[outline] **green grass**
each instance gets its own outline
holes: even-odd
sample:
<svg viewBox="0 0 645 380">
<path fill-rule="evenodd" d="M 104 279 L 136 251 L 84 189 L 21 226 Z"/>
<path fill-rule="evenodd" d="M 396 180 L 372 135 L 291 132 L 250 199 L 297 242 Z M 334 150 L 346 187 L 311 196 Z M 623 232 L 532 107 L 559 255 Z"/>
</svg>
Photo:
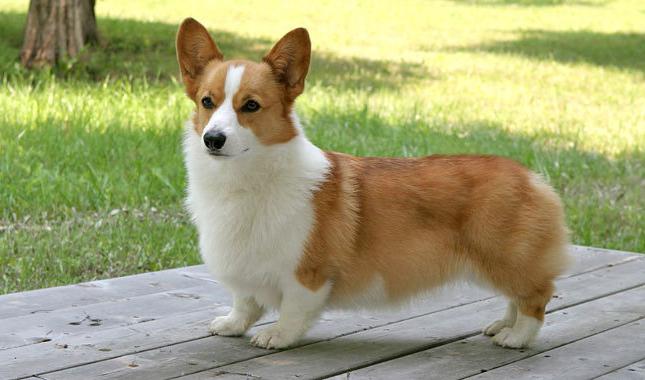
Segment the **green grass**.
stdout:
<svg viewBox="0 0 645 380">
<path fill-rule="evenodd" d="M 307 26 L 313 39 L 314 57 L 305 93 L 297 106 L 310 138 L 322 148 L 362 155 L 411 156 L 439 153 L 488 153 L 512 157 L 546 176 L 563 197 L 574 243 L 645 252 L 643 193 L 645 178 L 645 6 L 640 0 L 502 0 L 406 1 L 394 8 L 384 3 L 332 0 L 312 8 L 286 1 L 220 2 L 205 9 L 198 1 L 167 2 L 114 0 L 98 2 L 97 11 L 102 42 L 73 61 L 66 62 L 49 71 L 27 72 L 16 64 L 28 3 L 10 0 L 0 6 L 0 293 L 30 289 L 198 263 L 196 236 L 181 205 L 185 183 L 180 144 L 182 127 L 192 108 L 175 76 L 174 34 L 181 19 L 192 14 L 208 26 L 226 57 L 260 58 L 282 34 L 297 26 Z"/>
</svg>

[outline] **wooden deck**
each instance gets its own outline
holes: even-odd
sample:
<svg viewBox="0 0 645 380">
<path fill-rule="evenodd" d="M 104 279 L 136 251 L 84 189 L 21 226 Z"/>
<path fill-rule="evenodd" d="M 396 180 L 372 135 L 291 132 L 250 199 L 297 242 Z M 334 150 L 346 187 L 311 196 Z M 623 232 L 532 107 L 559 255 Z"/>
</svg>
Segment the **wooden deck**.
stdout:
<svg viewBox="0 0 645 380">
<path fill-rule="evenodd" d="M 531 349 L 519 350 L 500 348 L 479 333 L 481 327 L 502 315 L 505 306 L 503 300 L 486 291 L 471 287 L 452 288 L 423 299 L 406 309 L 388 312 L 328 312 L 297 347 L 282 352 L 253 348 L 248 341 L 256 326 L 243 338 L 210 337 L 206 328 L 213 317 L 227 313 L 231 301 L 228 292 L 211 279 L 203 266 L 197 266 L 0 296 L 0 378 L 61 379 L 121 378 L 134 379 L 183 379 L 308 378 L 459 379 L 473 377 L 480 379 L 533 378 L 577 379 L 644 379 L 645 373 L 645 255 L 579 247 L 571 247 L 577 262 L 569 274 L 559 279 L 557 293 L 550 304 L 545 325 L 535 345 Z M 258 325 L 270 323 L 276 315 L 268 315 Z"/>
</svg>

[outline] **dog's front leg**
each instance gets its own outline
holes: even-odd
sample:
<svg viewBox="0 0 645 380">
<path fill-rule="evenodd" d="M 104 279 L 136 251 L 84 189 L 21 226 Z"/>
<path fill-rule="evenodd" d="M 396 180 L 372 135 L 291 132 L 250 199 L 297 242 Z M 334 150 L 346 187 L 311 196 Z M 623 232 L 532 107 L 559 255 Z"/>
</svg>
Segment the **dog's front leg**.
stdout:
<svg viewBox="0 0 645 380">
<path fill-rule="evenodd" d="M 248 329 L 252 325 L 261 317 L 264 311 L 257 303 L 253 297 L 248 296 L 244 296 L 238 293 L 234 292 L 234 297 L 233 308 L 227 316 L 221 316 L 216 318 L 210 323 L 209 330 L 213 335 L 230 336 L 239 336 L 244 334 Z"/>
<path fill-rule="evenodd" d="M 319 316 L 329 295 L 330 285 L 326 284 L 315 291 L 309 289 L 296 282 L 284 289 L 279 312 L 280 314 L 278 321 L 267 328 L 261 331 L 252 338 L 251 342 L 256 346 L 269 349 L 274 348 L 285 348 L 290 346 L 297 342 L 299 338 L 303 336 L 310 326 Z"/>
</svg>

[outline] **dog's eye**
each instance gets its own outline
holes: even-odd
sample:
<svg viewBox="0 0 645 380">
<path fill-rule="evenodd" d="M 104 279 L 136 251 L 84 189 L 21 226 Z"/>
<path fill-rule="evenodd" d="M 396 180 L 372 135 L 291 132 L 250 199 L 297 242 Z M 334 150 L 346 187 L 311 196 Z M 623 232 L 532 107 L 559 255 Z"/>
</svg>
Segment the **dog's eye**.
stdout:
<svg viewBox="0 0 645 380">
<path fill-rule="evenodd" d="M 205 109 L 211 109 L 215 106 L 211 98 L 207 96 L 201 99 L 201 102 Z"/>
<path fill-rule="evenodd" d="M 245 112 L 250 113 L 258 111 L 260 109 L 260 105 L 257 101 L 253 100 L 247 100 L 243 105 L 241 109 L 242 112 Z"/>
</svg>

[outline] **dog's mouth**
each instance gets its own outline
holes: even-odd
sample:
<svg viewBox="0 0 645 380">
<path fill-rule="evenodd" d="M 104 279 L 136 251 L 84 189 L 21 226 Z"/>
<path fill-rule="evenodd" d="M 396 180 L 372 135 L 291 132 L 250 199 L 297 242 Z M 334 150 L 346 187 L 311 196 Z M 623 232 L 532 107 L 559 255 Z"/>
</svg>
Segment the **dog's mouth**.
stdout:
<svg viewBox="0 0 645 380">
<path fill-rule="evenodd" d="M 225 154 L 215 151 L 209 151 L 207 152 L 210 156 L 219 157 L 232 157 L 229 155 Z"/>
<path fill-rule="evenodd" d="M 207 150 L 207 152 L 210 156 L 220 158 L 231 158 L 239 156 L 249 151 L 249 148 L 246 148 L 239 153 L 240 154 L 234 155 L 225 154 L 217 150 Z"/>
</svg>

